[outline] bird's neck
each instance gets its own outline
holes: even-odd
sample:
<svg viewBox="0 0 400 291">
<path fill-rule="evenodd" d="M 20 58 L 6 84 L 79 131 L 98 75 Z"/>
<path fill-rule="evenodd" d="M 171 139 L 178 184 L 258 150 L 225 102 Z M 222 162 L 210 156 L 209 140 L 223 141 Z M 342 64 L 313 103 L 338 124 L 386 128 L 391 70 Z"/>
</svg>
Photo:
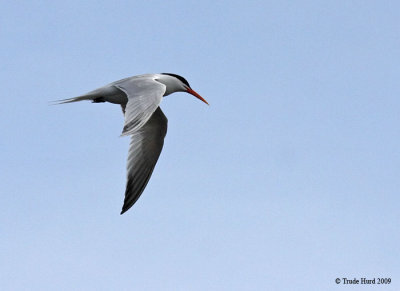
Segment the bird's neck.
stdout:
<svg viewBox="0 0 400 291">
<path fill-rule="evenodd" d="M 166 86 L 166 90 L 164 94 L 164 96 L 170 95 L 171 94 L 175 92 L 183 92 L 185 91 L 181 84 L 180 84 L 176 78 L 168 75 L 159 74 L 155 80 L 165 85 Z"/>
</svg>

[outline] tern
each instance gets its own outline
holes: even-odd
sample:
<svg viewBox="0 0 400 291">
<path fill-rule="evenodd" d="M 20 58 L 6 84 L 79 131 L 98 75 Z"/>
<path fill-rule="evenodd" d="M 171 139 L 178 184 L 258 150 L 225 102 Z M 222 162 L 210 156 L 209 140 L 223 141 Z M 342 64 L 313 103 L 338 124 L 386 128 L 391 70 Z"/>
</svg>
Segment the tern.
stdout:
<svg viewBox="0 0 400 291">
<path fill-rule="evenodd" d="M 131 135 L 131 140 L 128 154 L 127 167 L 127 178 L 124 202 L 121 213 L 122 214 L 131 208 L 142 194 L 151 176 L 162 149 L 167 130 L 167 118 L 159 107 L 162 97 L 169 95 L 176 92 L 186 92 L 196 97 L 207 104 L 207 101 L 191 88 L 187 80 L 180 75 L 169 73 L 161 73 L 157 74 L 147 74 L 130 77 L 114 82 L 77 97 L 56 101 L 60 104 L 89 100 L 95 103 L 108 102 L 121 105 L 124 116 L 124 126 L 121 136 Z"/>
</svg>

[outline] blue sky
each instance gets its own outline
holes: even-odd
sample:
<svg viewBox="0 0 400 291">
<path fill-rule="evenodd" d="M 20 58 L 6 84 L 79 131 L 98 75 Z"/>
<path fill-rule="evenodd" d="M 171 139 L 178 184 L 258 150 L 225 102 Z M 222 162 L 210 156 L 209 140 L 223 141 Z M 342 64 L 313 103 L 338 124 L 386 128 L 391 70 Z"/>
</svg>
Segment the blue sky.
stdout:
<svg viewBox="0 0 400 291">
<path fill-rule="evenodd" d="M 0 24 L 1 91 L 0 122 L 2 137 L 0 144 L 1 193 L 0 216 L 0 289 L 5 290 L 334 290 L 349 287 L 335 285 L 335 278 L 393 278 L 389 286 L 373 286 L 374 290 L 399 290 L 399 268 L 400 110 L 400 39 L 399 4 L 395 1 L 152 1 L 138 3 L 131 1 L 9 1 L 3 3 Z M 114 105 L 83 103 L 49 106 L 48 101 L 73 97 L 124 77 L 153 72 L 170 72 L 182 75 L 211 105 L 207 106 L 191 95 L 179 93 L 166 97 L 160 105 L 170 121 L 164 148 L 149 185 L 132 209 L 120 217 L 125 185 L 125 167 L 129 138 L 119 138 L 123 123 L 120 107 Z M 351 290 L 365 290 L 370 288 L 358 285 Z"/>
</svg>

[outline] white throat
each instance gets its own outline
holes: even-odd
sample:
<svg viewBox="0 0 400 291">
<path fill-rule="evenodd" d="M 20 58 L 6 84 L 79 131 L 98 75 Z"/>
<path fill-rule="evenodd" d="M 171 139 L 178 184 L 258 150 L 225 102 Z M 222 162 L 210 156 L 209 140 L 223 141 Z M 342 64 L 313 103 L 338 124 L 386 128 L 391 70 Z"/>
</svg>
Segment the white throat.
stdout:
<svg viewBox="0 0 400 291">
<path fill-rule="evenodd" d="M 176 78 L 172 76 L 161 74 L 157 74 L 155 80 L 165 85 L 166 86 L 166 90 L 164 96 L 166 96 L 175 92 L 185 92 L 186 90 L 185 86 L 184 85 L 181 81 Z"/>
</svg>

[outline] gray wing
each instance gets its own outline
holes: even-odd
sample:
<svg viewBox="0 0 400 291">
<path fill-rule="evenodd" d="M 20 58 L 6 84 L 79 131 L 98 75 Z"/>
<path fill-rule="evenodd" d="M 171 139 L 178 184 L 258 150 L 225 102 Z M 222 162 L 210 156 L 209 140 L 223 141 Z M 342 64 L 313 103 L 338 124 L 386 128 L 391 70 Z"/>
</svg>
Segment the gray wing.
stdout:
<svg viewBox="0 0 400 291">
<path fill-rule="evenodd" d="M 130 78 L 122 80 L 113 84 L 117 88 L 126 94 L 128 101 L 127 103 L 122 105 L 122 108 L 125 115 L 125 121 L 122 135 L 128 135 L 132 134 L 145 124 L 147 122 L 158 107 L 166 90 L 166 86 L 163 84 L 158 82 L 152 77 L 145 76 L 140 78 Z"/>
<path fill-rule="evenodd" d="M 67 99 L 53 101 L 57 104 L 61 104 L 81 101 L 86 100 L 91 100 L 95 102 L 109 102 L 121 105 L 124 109 L 130 99 L 135 99 L 138 95 L 138 99 L 132 103 L 139 103 L 144 102 L 143 107 L 148 109 L 149 105 L 145 103 L 158 103 L 157 106 L 153 105 L 151 114 L 156 109 L 165 91 L 165 86 L 155 80 L 156 76 L 153 74 L 146 74 L 126 78 L 111 83 L 79 96 Z M 145 99 L 147 93 L 150 97 L 149 99 Z M 134 112 L 130 113 L 134 115 Z M 130 118 L 134 118 L 131 115 Z"/>
<path fill-rule="evenodd" d="M 149 180 L 161 152 L 167 130 L 167 118 L 158 106 L 154 112 L 146 123 L 136 131 L 132 135 L 128 157 L 127 168 L 127 180 L 124 204 L 121 213 L 122 214 L 134 205 L 144 190 Z"/>
</svg>

